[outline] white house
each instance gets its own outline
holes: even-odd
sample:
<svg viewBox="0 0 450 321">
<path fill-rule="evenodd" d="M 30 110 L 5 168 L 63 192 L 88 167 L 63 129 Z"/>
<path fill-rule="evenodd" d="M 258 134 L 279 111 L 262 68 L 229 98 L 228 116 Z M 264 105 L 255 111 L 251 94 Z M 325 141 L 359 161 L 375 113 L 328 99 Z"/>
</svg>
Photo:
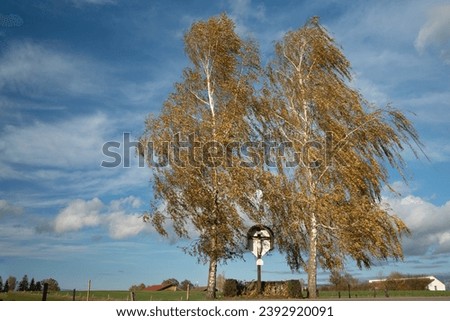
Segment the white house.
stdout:
<svg viewBox="0 0 450 321">
<path fill-rule="evenodd" d="M 430 279 L 430 284 L 429 282 L 425 289 L 432 291 L 446 291 L 446 287 L 445 284 L 438 280 L 436 277 L 432 276 L 419 276 L 421 277 L 416 277 L 421 279 L 423 278 Z M 386 280 L 388 279 L 377 279 L 375 280 L 369 280 L 369 283 L 382 282 L 388 281 Z M 396 279 L 393 280 L 399 280 L 412 279 L 410 278 L 400 278 Z"/>
<path fill-rule="evenodd" d="M 446 289 L 446 287 L 444 283 L 443 283 L 433 276 L 428 276 L 432 281 L 427 285 L 427 289 L 431 291 L 445 291 Z"/>
</svg>

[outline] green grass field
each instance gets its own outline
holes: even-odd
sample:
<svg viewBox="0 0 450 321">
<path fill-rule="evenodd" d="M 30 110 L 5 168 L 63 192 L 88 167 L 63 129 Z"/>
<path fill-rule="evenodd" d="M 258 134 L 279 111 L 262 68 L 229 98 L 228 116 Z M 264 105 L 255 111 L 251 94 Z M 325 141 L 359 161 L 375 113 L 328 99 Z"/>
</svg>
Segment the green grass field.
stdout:
<svg viewBox="0 0 450 321">
<path fill-rule="evenodd" d="M 186 291 L 142 291 L 135 293 L 135 301 L 186 301 Z M 388 291 L 389 299 L 409 299 L 426 298 L 430 299 L 434 298 L 439 299 L 446 299 L 450 300 L 450 291 Z M 131 301 L 131 296 L 129 291 L 91 291 L 89 299 L 93 301 Z M 11 292 L 7 293 L 0 293 L 0 300 L 9 301 L 39 301 L 43 298 L 41 293 L 20 292 Z M 385 293 L 381 291 L 376 292 L 374 297 L 374 291 L 351 291 L 351 299 L 386 299 Z M 49 301 L 73 301 L 73 291 L 62 291 L 60 292 L 49 292 L 47 299 Z M 322 291 L 319 295 L 319 299 L 332 299 L 340 300 L 349 299 L 349 293 L 341 290 L 340 299 L 338 291 Z M 205 292 L 195 291 L 191 291 L 189 301 L 206 301 Z M 75 301 L 86 301 L 87 291 L 76 291 Z M 254 300 L 256 297 L 238 297 L 230 299 L 234 300 Z M 228 300 L 219 294 L 218 300 Z M 279 298 L 263 298 L 266 299 L 281 299 Z"/>
<path fill-rule="evenodd" d="M 187 299 L 187 295 L 186 291 L 139 291 L 135 293 L 135 301 L 182 301 Z M 90 300 L 117 300 L 126 301 L 131 300 L 131 293 L 128 291 L 91 291 L 89 296 Z M 206 293 L 197 291 L 191 291 L 189 295 L 189 300 L 194 301 L 205 300 Z M 87 291 L 80 291 L 76 293 L 76 300 L 86 300 L 87 295 Z M 59 294 L 64 297 L 69 297 L 70 300 L 74 299 L 72 291 L 63 291 Z"/>
<path fill-rule="evenodd" d="M 143 291 L 135 293 L 135 301 L 180 301 L 187 300 L 187 293 L 184 291 L 178 291 L 174 292 L 170 291 Z M 89 300 L 96 301 L 109 301 L 107 300 L 116 301 L 131 301 L 131 295 L 129 291 L 90 291 Z M 10 292 L 6 293 L 0 293 L 0 300 L 11 301 L 38 301 L 42 300 L 42 293 L 20 292 Z M 73 301 L 73 291 L 61 291 L 59 292 L 49 292 L 47 298 L 48 301 Z M 206 292 L 191 291 L 189 295 L 189 301 L 198 301 L 205 300 Z M 77 291 L 75 297 L 75 301 L 87 301 L 87 291 Z"/>
<path fill-rule="evenodd" d="M 389 297 L 394 299 L 397 298 L 430 298 L 434 297 L 439 298 L 448 297 L 450 301 L 450 291 L 439 291 L 417 290 L 406 291 L 398 290 L 393 291 L 388 291 L 387 293 Z M 351 291 L 350 295 L 352 299 L 363 298 L 368 298 L 381 299 L 386 298 L 386 293 L 383 291 L 366 291 Z M 333 299 L 339 299 L 339 291 L 322 291 L 319 295 L 320 298 Z M 349 299 L 349 291 L 340 291 L 340 299 Z"/>
</svg>

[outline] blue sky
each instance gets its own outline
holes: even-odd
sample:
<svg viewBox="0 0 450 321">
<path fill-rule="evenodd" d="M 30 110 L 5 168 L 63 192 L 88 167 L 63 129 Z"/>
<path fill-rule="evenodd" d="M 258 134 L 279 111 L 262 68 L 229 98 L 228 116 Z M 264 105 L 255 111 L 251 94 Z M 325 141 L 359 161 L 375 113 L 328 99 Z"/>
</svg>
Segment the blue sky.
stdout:
<svg viewBox="0 0 450 321">
<path fill-rule="evenodd" d="M 405 262 L 378 263 L 370 270 L 359 270 L 349 261 L 345 270 L 360 279 L 387 275 L 391 272 L 450 275 L 450 1 L 269 1 L 243 0 L 235 1 L 37 0 L 2 0 L 0 4 L 0 277 L 14 275 L 19 279 L 25 274 L 38 280 L 53 277 L 65 288 L 85 289 L 90 278 L 94 289 L 126 289 L 134 283 L 156 284 L 167 278 L 188 279 L 194 283 L 206 284 L 207 268 L 179 250 L 181 243 L 173 237 L 164 240 L 138 217 L 148 208 L 151 197 L 151 171 L 140 166 L 131 149 L 129 167 L 103 168 L 100 163 L 111 159 L 102 154 L 102 145 L 109 141 L 122 142 L 123 133 L 130 133 L 133 140 L 143 132 L 145 116 L 151 112 L 157 113 L 188 62 L 183 50 L 182 36 L 194 21 L 225 12 L 235 20 L 238 34 L 258 40 L 264 62 L 271 57 L 274 40 L 279 40 L 285 32 L 300 27 L 312 16 L 320 16 L 321 22 L 335 38 L 352 64 L 353 86 L 361 91 L 368 100 L 380 106 L 390 103 L 406 113 L 418 129 L 430 160 L 414 158 L 409 151 L 404 154 L 407 164 L 409 184 L 404 184 L 394 173 L 390 180 L 402 195 L 385 194 L 384 199 L 412 230 L 412 236 L 404 239 Z M 264 258 L 263 279 L 307 278 L 304 273 L 292 274 L 280 254 L 274 253 Z M 249 252 L 243 261 L 230 262 L 218 269 L 228 277 L 249 280 L 256 278 L 255 258 Z M 318 282 L 326 282 L 329 276 L 320 270 Z M 121 151 L 122 158 L 128 158 L 127 151 Z"/>
</svg>

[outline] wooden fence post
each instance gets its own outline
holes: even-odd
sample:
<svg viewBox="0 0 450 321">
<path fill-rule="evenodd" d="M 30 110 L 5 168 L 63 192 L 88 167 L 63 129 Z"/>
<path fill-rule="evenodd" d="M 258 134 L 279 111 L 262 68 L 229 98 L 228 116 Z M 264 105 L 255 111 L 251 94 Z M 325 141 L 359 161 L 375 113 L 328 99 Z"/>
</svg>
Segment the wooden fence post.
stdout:
<svg viewBox="0 0 450 321">
<path fill-rule="evenodd" d="M 43 288 L 43 290 L 42 301 L 46 301 L 47 300 L 48 288 L 48 283 L 44 283 Z"/>
<path fill-rule="evenodd" d="M 89 280 L 88 283 L 87 297 L 86 300 L 89 301 L 90 292 L 91 288 L 91 280 Z"/>
</svg>

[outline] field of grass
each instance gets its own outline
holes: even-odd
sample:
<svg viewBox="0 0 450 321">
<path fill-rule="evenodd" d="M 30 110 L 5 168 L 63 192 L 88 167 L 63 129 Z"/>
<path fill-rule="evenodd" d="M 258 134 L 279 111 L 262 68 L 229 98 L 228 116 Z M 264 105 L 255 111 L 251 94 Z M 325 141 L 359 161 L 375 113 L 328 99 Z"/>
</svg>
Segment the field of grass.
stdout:
<svg viewBox="0 0 450 321">
<path fill-rule="evenodd" d="M 186 301 L 186 291 L 141 291 L 135 293 L 135 301 Z M 417 299 L 423 298 L 432 299 L 446 299 L 450 300 L 450 291 L 388 291 L 389 299 Z M 131 295 L 129 291 L 91 291 L 89 300 L 96 301 L 131 301 Z M 42 293 L 18 292 L 10 292 L 8 293 L 0 293 L 0 300 L 11 301 L 38 301 L 42 300 Z M 382 291 L 372 292 L 374 291 L 350 291 L 351 299 L 386 299 L 386 294 Z M 62 291 L 60 292 L 49 292 L 47 299 L 49 301 L 73 301 L 73 291 Z M 339 292 L 335 291 L 323 291 L 319 293 L 319 299 L 325 299 L 340 300 L 349 299 L 349 293 L 346 291 L 341 291 L 339 297 Z M 190 291 L 189 301 L 202 301 L 206 300 L 206 292 L 194 291 Z M 76 291 L 75 301 L 86 301 L 87 291 Z M 252 297 L 239 297 L 230 299 L 234 300 L 253 300 L 258 298 Z M 228 300 L 219 295 L 218 300 Z M 279 298 L 271 298 L 274 299 L 281 299 Z"/>
<path fill-rule="evenodd" d="M 7 301 L 38 301 L 42 300 L 42 293 L 38 292 L 10 292 L 6 293 L 0 293 L 0 300 Z M 49 294 L 47 298 L 50 301 L 64 301 L 67 299 L 66 298 L 58 296 L 60 295 Z"/>
<path fill-rule="evenodd" d="M 187 295 L 186 291 L 139 291 L 135 293 L 135 301 L 181 301 L 187 299 Z M 90 300 L 116 300 L 127 301 L 131 300 L 131 293 L 128 291 L 91 291 L 89 297 Z M 190 291 L 189 296 L 189 301 L 194 301 L 205 300 L 205 293 L 197 291 Z M 86 300 L 87 295 L 87 291 L 77 291 L 75 300 L 79 301 Z M 60 294 L 62 296 L 67 297 L 71 300 L 73 299 L 73 295 L 72 291 L 61 291 Z"/>
<path fill-rule="evenodd" d="M 435 297 L 437 298 L 448 297 L 450 301 L 450 291 L 435 291 L 421 290 L 401 291 L 403 290 L 388 291 L 387 294 L 383 291 L 370 291 L 367 290 L 363 291 L 350 291 L 350 295 L 348 291 L 340 291 L 340 293 L 337 291 L 323 291 L 319 293 L 319 297 L 325 299 L 349 299 L 349 295 L 351 299 L 364 298 L 368 298 L 381 299 L 389 297 L 393 299 L 398 298 L 431 298 Z"/>
<path fill-rule="evenodd" d="M 187 300 L 187 295 L 186 291 L 141 291 L 135 293 L 135 301 L 182 301 Z M 89 295 L 89 300 L 94 301 L 131 301 L 131 293 L 128 291 L 91 291 Z M 42 293 L 22 292 L 10 292 L 6 293 L 0 293 L 0 300 L 9 301 L 38 301 L 42 300 Z M 73 291 L 61 291 L 59 292 L 49 292 L 47 298 L 48 301 L 73 301 Z M 205 300 L 206 292 L 194 291 L 190 291 L 189 297 L 189 301 L 198 301 Z M 87 301 L 87 291 L 76 291 L 75 298 L 76 301 Z"/>
</svg>

